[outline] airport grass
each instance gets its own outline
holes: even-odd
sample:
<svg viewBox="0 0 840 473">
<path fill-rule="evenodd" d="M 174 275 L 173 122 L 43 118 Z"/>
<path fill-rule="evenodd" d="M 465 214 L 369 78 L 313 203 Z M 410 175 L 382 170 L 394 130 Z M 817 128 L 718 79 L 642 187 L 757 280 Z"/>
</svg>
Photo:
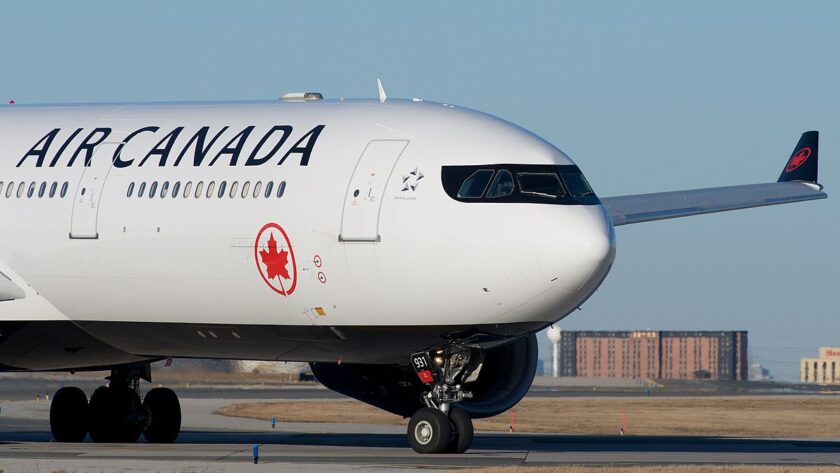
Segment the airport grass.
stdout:
<svg viewBox="0 0 840 473">
<path fill-rule="evenodd" d="M 509 431 L 511 427 L 520 432 L 602 435 L 619 435 L 624 428 L 624 435 L 705 436 L 783 438 L 836 438 L 840 417 L 840 397 L 826 396 L 777 396 L 630 397 L 580 397 L 526 398 L 510 411 L 494 417 L 475 420 L 475 428 L 479 431 Z M 218 413 L 223 415 L 268 420 L 274 415 L 279 422 L 317 422 L 405 424 L 405 419 L 353 400 L 318 400 L 235 404 L 224 407 Z"/>
</svg>

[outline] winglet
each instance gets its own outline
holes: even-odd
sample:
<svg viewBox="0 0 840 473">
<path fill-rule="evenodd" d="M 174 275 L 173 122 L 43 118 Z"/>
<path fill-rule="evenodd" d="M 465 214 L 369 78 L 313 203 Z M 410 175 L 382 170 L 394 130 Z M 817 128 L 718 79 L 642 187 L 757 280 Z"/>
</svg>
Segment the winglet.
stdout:
<svg viewBox="0 0 840 473">
<path fill-rule="evenodd" d="M 819 131 L 808 131 L 803 133 L 780 176 L 777 182 L 798 181 L 817 183 L 818 179 L 818 151 Z"/>
<path fill-rule="evenodd" d="M 387 96 L 381 81 L 378 77 L 377 82 L 379 98 L 380 103 L 385 103 L 386 99 L 387 101 Z"/>
</svg>

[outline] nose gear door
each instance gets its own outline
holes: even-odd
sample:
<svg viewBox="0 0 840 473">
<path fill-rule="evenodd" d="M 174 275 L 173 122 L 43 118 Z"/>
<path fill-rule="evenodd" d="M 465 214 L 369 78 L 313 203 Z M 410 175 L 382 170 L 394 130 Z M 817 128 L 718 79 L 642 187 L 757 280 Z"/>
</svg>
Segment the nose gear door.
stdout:
<svg viewBox="0 0 840 473">
<path fill-rule="evenodd" d="M 408 140 L 376 140 L 369 142 L 359 159 L 350 181 L 345 198 L 339 240 L 344 241 L 379 241 L 379 235 L 378 231 L 381 202 L 389 178 L 394 167 L 408 143 Z"/>
</svg>

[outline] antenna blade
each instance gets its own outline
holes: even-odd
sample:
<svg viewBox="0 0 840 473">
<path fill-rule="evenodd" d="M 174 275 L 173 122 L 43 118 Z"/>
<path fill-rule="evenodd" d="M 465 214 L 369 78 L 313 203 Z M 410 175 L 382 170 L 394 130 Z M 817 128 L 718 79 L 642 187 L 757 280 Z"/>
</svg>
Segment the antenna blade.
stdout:
<svg viewBox="0 0 840 473">
<path fill-rule="evenodd" d="M 385 103 L 386 99 L 387 101 L 387 96 L 381 81 L 378 77 L 377 82 L 379 98 L 380 103 Z"/>
</svg>

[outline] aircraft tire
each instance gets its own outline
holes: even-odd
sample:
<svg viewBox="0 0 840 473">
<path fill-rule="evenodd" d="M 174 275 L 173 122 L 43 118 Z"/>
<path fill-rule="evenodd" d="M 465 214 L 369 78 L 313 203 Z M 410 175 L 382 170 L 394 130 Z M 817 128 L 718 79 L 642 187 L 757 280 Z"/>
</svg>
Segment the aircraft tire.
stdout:
<svg viewBox="0 0 840 473">
<path fill-rule="evenodd" d="M 76 387 L 61 387 L 54 395 L 50 407 L 50 428 L 56 442 L 83 442 L 88 432 L 88 402 L 87 397 L 83 391 Z"/>
<path fill-rule="evenodd" d="M 142 427 L 136 418 L 136 414 L 141 410 L 141 405 L 139 397 L 135 391 L 127 387 L 110 387 L 102 386 L 97 389 L 90 398 L 89 409 L 89 431 L 91 438 L 94 442 L 109 443 L 129 443 L 136 442 L 141 433 Z"/>
<path fill-rule="evenodd" d="M 465 452 L 470 447 L 474 437 L 474 430 L 472 421 L 469 415 L 464 410 L 457 407 L 450 407 L 449 418 L 452 429 L 452 438 L 446 448 L 446 453 L 456 453 L 460 454 Z"/>
<path fill-rule="evenodd" d="M 410 446 L 418 453 L 444 453 L 452 438 L 452 431 L 450 422 L 446 415 L 434 408 L 425 407 L 418 410 L 411 417 L 407 431 Z"/>
<path fill-rule="evenodd" d="M 180 431 L 181 423 L 181 410 L 179 401 L 175 392 L 168 388 L 154 388 L 147 393 L 144 399 L 143 406 L 149 419 L 143 434 L 147 442 L 154 443 L 171 443 L 175 441 Z"/>
</svg>

